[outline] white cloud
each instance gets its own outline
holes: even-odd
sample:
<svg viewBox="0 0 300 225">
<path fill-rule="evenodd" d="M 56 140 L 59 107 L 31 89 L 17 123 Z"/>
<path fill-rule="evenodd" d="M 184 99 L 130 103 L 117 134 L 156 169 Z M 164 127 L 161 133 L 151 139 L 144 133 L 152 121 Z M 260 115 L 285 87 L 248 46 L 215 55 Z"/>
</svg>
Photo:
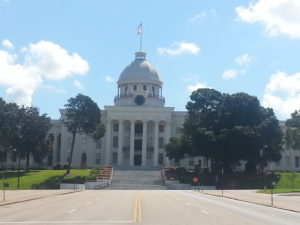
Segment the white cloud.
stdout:
<svg viewBox="0 0 300 225">
<path fill-rule="evenodd" d="M 222 74 L 222 78 L 225 79 L 232 79 L 238 76 L 240 73 L 238 70 L 234 69 L 230 69 L 223 72 L 225 73 Z"/>
<path fill-rule="evenodd" d="M 84 60 L 76 53 L 70 54 L 64 49 L 58 45 L 49 41 L 40 41 L 34 44 L 31 44 L 24 48 L 17 54 L 12 54 L 4 50 L 0 50 L 0 85 L 7 87 L 6 92 L 10 101 L 14 101 L 20 105 L 30 105 L 32 101 L 32 96 L 37 88 L 43 84 L 46 80 L 54 80 L 58 81 L 75 75 L 76 74 L 85 74 L 89 68 L 88 63 Z M 18 63 L 17 59 L 23 56 L 25 61 L 22 63 Z"/>
<path fill-rule="evenodd" d="M 252 60 L 252 59 L 249 54 L 246 53 L 242 55 L 237 57 L 234 59 L 235 63 L 236 63 L 241 66 L 248 66 Z"/>
<path fill-rule="evenodd" d="M 114 79 L 111 77 L 110 76 L 106 76 L 105 79 L 107 82 L 114 82 Z"/>
<path fill-rule="evenodd" d="M 291 75 L 279 71 L 272 75 L 265 89 L 263 99 L 262 106 L 269 107 L 273 108 L 277 115 L 279 117 L 283 119 L 290 117 L 290 114 L 296 110 L 300 110 L 300 73 L 298 73 Z"/>
<path fill-rule="evenodd" d="M 14 46 L 12 42 L 6 39 L 5 38 L 2 42 L 2 46 L 8 49 L 14 49 Z"/>
<path fill-rule="evenodd" d="M 191 93 L 192 92 L 197 90 L 201 88 L 213 88 L 209 86 L 205 83 L 203 83 L 197 82 L 197 83 L 193 85 L 188 85 L 186 89 L 186 90 Z"/>
<path fill-rule="evenodd" d="M 198 20 L 207 16 L 207 13 L 204 11 L 201 12 L 195 15 L 189 19 L 189 22 L 193 22 L 192 23 L 197 21 Z"/>
<path fill-rule="evenodd" d="M 80 90 L 84 89 L 83 88 L 83 87 L 82 83 L 77 80 L 74 80 L 73 83 L 76 88 Z"/>
<path fill-rule="evenodd" d="M 186 76 L 182 78 L 182 81 L 186 82 L 197 81 L 198 80 L 198 76 L 196 75 L 191 74 L 187 74 Z"/>
<path fill-rule="evenodd" d="M 41 88 L 48 90 L 52 92 L 54 92 L 58 94 L 66 94 L 66 91 L 64 89 L 60 88 L 58 88 L 52 85 L 49 85 L 45 84 L 47 85 L 42 85 Z"/>
<path fill-rule="evenodd" d="M 189 54 L 195 55 L 199 53 L 201 50 L 201 49 L 197 44 L 189 42 L 184 42 L 185 41 L 181 42 L 175 42 L 171 45 L 173 48 L 174 49 L 168 48 L 160 47 L 157 49 L 160 54 L 174 55 Z"/>
<path fill-rule="evenodd" d="M 280 34 L 287 36 L 291 38 L 300 38 L 300 0 L 260 0 L 255 4 L 251 4 L 247 7 L 240 6 L 235 9 L 238 15 L 238 19 L 245 22 L 253 23 L 258 22 L 264 25 L 267 32 L 270 36 L 276 36 Z"/>
</svg>

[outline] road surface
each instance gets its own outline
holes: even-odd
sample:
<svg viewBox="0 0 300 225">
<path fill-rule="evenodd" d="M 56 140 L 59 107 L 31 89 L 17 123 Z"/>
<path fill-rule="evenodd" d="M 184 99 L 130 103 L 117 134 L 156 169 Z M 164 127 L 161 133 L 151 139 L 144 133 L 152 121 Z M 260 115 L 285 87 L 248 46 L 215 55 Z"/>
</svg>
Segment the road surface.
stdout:
<svg viewBox="0 0 300 225">
<path fill-rule="evenodd" d="M 196 192 L 190 191 L 150 190 L 97 190 L 93 191 L 85 191 L 62 195 L 58 195 L 30 201 L 7 205 L 0 206 L 0 225 L 7 224 L 57 224 L 61 225 L 68 224 L 121 224 L 178 225 L 242 225 L 270 225 L 295 225 L 300 224 L 300 213 L 292 212 L 249 203 L 218 197 L 205 195 Z"/>
</svg>

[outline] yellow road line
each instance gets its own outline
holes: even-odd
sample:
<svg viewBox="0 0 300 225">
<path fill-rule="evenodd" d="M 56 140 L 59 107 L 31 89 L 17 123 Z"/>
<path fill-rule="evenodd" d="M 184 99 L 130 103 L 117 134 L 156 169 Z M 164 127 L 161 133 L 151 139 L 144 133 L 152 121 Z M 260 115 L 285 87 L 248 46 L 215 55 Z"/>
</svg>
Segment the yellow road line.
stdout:
<svg viewBox="0 0 300 225">
<path fill-rule="evenodd" d="M 133 217 L 134 222 L 139 223 L 141 223 L 141 203 L 140 192 L 137 192 L 135 203 L 134 208 L 134 219 Z"/>
</svg>

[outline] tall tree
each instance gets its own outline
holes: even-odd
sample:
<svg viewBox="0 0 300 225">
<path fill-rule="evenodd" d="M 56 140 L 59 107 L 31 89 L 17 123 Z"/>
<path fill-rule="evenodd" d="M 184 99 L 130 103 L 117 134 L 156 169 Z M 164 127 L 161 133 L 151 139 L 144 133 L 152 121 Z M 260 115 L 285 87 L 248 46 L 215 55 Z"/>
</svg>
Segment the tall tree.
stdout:
<svg viewBox="0 0 300 225">
<path fill-rule="evenodd" d="M 4 161 L 6 158 L 8 154 L 12 149 L 12 144 L 11 146 L 12 141 L 11 137 L 17 132 L 17 127 L 20 121 L 20 116 L 19 118 L 20 111 L 19 107 L 14 103 L 7 103 L 3 100 L 0 97 L 0 161 Z"/>
<path fill-rule="evenodd" d="M 104 134 L 104 127 L 101 121 L 101 115 L 100 110 L 96 103 L 89 97 L 82 94 L 78 94 L 75 98 L 70 98 L 65 106 L 66 107 L 66 111 L 65 115 L 62 119 L 68 130 L 72 135 L 70 154 L 68 160 L 68 167 L 66 173 L 69 175 L 72 162 L 72 159 L 74 150 L 74 146 L 77 134 L 84 134 L 92 137 L 95 139 L 100 139 Z"/>
<path fill-rule="evenodd" d="M 300 110 L 296 111 L 291 114 L 291 118 L 286 121 L 285 126 L 286 124 L 285 140 L 287 147 L 293 149 L 300 149 Z"/>
<path fill-rule="evenodd" d="M 19 122 L 15 131 L 11 137 L 11 146 L 16 150 L 12 153 L 20 159 L 21 158 L 26 160 L 26 170 L 30 169 L 29 168 L 29 164 L 30 158 L 32 156 L 35 162 L 41 162 L 50 151 L 52 148 L 52 141 L 49 135 L 49 131 L 51 127 L 51 121 L 49 117 L 45 114 L 40 115 L 38 108 L 34 107 L 23 107 L 19 109 Z"/>
<path fill-rule="evenodd" d="M 224 94 L 212 89 L 199 89 L 191 94 L 191 100 L 187 104 L 188 115 L 183 126 L 183 134 L 182 139 L 190 140 L 189 148 L 181 149 L 181 155 L 200 156 L 204 156 L 211 159 L 214 169 L 223 168 L 227 171 L 231 171 L 233 165 L 238 164 L 242 159 L 254 165 L 250 168 L 253 169 L 260 163 L 264 163 L 265 166 L 268 161 L 276 161 L 280 159 L 282 133 L 277 120 L 272 110 L 263 108 L 256 97 L 244 93 L 228 94 Z"/>
</svg>

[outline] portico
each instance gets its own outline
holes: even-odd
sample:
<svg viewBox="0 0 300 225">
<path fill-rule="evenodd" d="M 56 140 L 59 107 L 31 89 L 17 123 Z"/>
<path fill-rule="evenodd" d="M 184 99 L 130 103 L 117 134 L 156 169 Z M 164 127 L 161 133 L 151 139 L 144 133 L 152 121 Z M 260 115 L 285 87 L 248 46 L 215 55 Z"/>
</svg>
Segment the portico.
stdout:
<svg viewBox="0 0 300 225">
<path fill-rule="evenodd" d="M 169 164 L 169 160 L 165 157 L 164 146 L 170 138 L 171 130 L 171 121 L 167 120 L 157 120 L 149 119 L 151 120 L 141 119 L 111 119 L 107 120 L 106 127 L 106 154 L 105 164 L 114 164 L 120 166 L 130 167 L 134 166 L 151 167 L 156 167 L 165 164 Z"/>
</svg>

